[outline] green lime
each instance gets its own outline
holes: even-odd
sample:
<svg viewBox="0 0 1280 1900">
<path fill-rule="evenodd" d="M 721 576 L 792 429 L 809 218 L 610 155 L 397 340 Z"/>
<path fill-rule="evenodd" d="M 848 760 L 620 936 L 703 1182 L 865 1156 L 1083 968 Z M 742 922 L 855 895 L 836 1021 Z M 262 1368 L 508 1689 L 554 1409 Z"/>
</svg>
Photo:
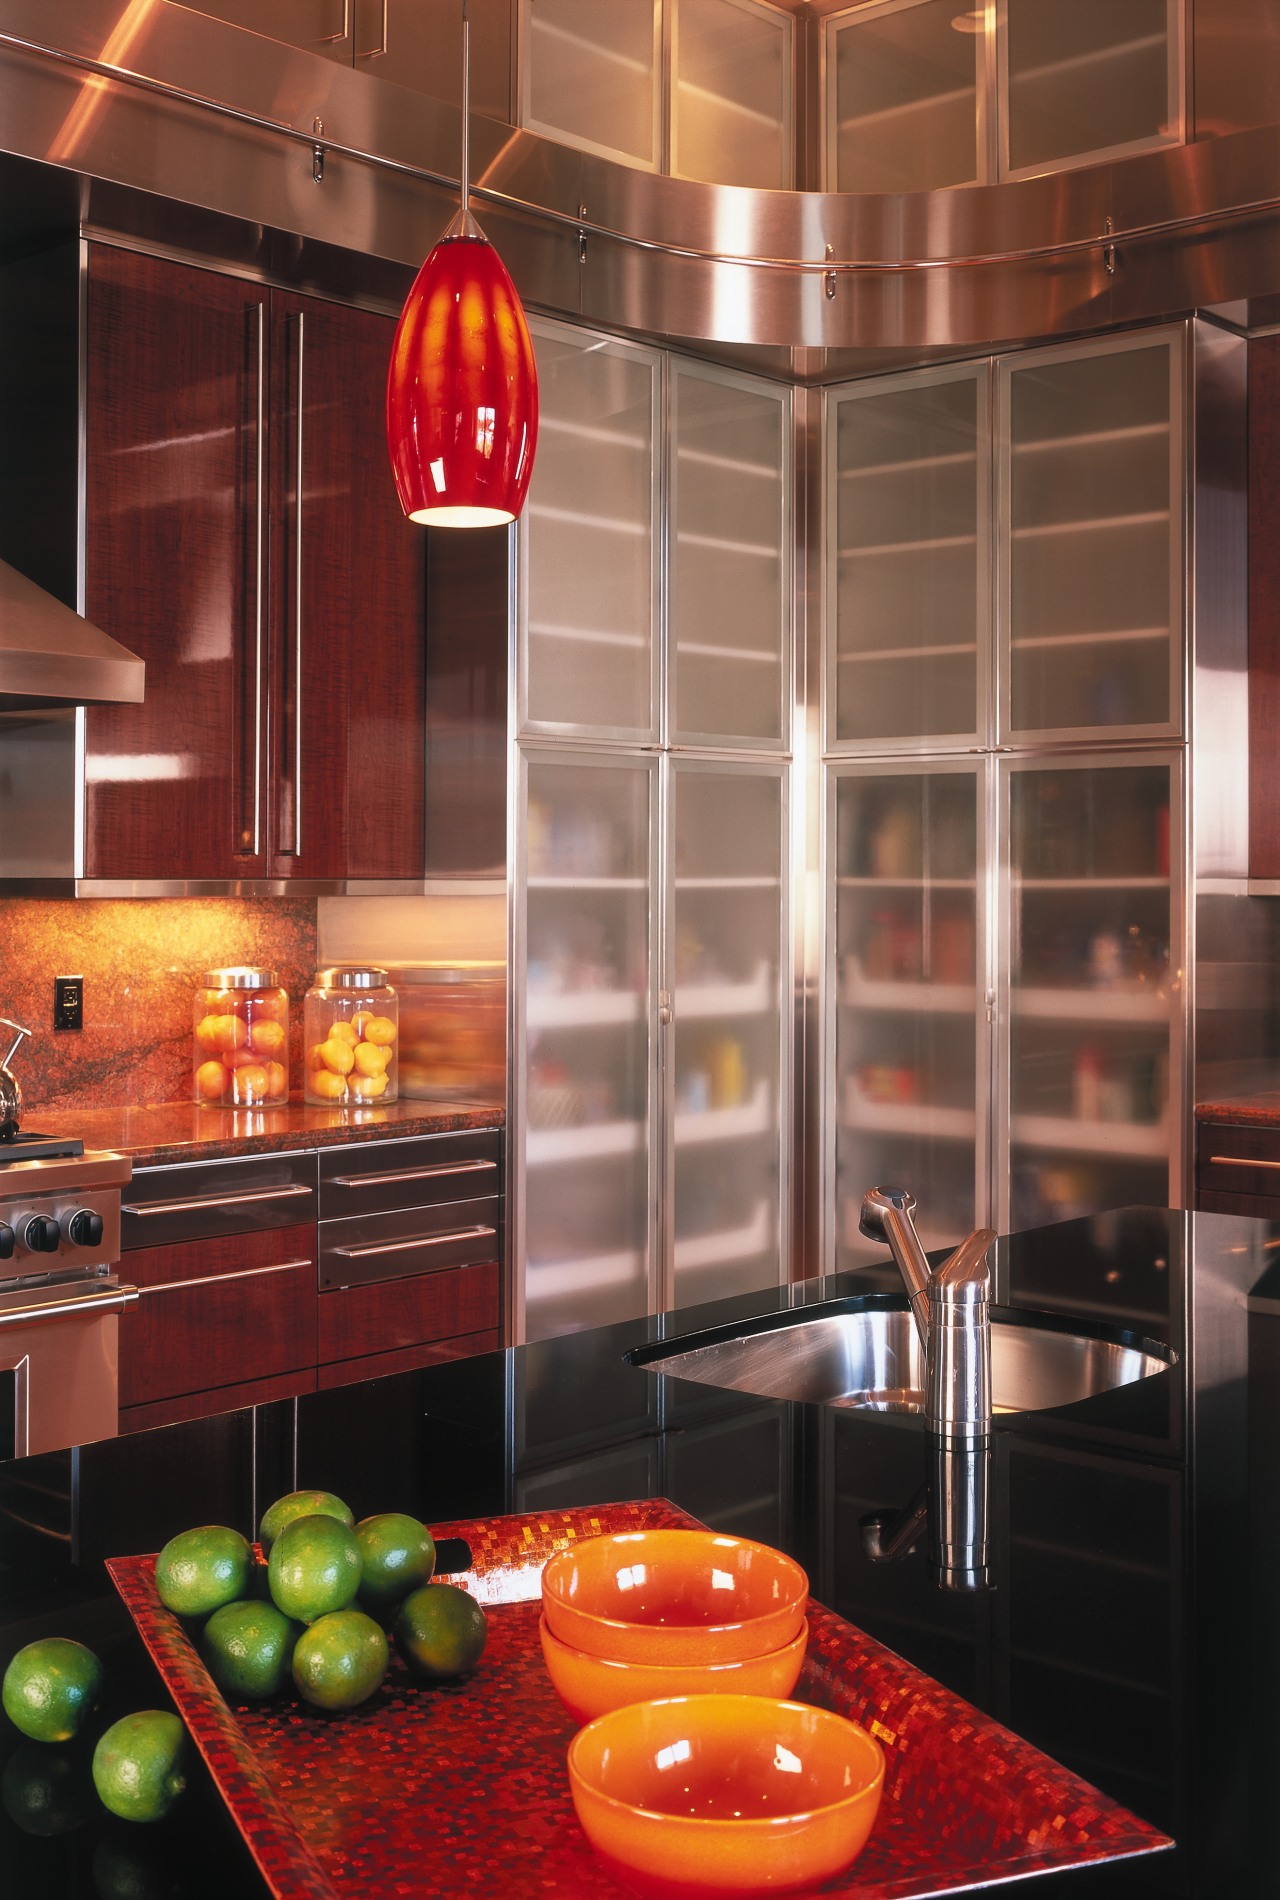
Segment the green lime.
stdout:
<svg viewBox="0 0 1280 1900">
<path fill-rule="evenodd" d="M 38 1837 L 49 1837 L 73 1831 L 86 1821 L 95 1810 L 89 1774 L 87 1750 L 50 1747 L 24 1741 L 7 1761 L 0 1782 L 0 1799 L 9 1818 L 26 1833 Z"/>
<path fill-rule="evenodd" d="M 275 1695 L 288 1679 L 291 1657 L 300 1629 L 271 1602 L 235 1601 L 216 1610 L 205 1625 L 199 1640 L 200 1653 L 215 1683 L 225 1696 L 238 1700 L 259 1700 Z"/>
<path fill-rule="evenodd" d="M 164 1546 L 156 1560 L 155 1582 L 158 1593 L 165 1606 L 182 1616 L 202 1616 L 247 1594 L 254 1562 L 250 1545 L 238 1531 L 222 1526 L 205 1526 L 179 1533 Z"/>
<path fill-rule="evenodd" d="M 403 1602 L 393 1626 L 393 1641 L 412 1673 L 428 1680 L 443 1680 L 470 1672 L 476 1665 L 484 1649 L 487 1636 L 487 1624 L 482 1606 L 462 1588 L 445 1583 L 432 1583 L 412 1592 Z"/>
<path fill-rule="evenodd" d="M 278 1499 L 264 1512 L 259 1529 L 259 1538 L 264 1554 L 269 1554 L 273 1544 L 287 1524 L 302 1516 L 325 1515 L 333 1517 L 349 1528 L 355 1523 L 353 1513 L 343 1501 L 327 1491 L 311 1489 L 294 1491 Z"/>
<path fill-rule="evenodd" d="M 185 1728 L 177 1716 L 167 1711 L 147 1710 L 122 1717 L 102 1735 L 93 1754 L 92 1769 L 94 1784 L 103 1805 L 120 1818 L 140 1822 L 152 1822 L 166 1815 L 186 1787 L 185 1757 L 187 1752 Z"/>
<path fill-rule="evenodd" d="M 4 1674 L 0 1698 L 11 1721 L 25 1735 L 39 1742 L 54 1743 L 72 1740 L 101 1699 L 104 1677 L 102 1666 L 96 1655 L 84 1645 L 66 1638 L 42 1638 L 27 1645 L 14 1655 Z"/>
<path fill-rule="evenodd" d="M 362 1611 L 349 1608 L 320 1617 L 300 1637 L 293 1653 L 292 1674 L 299 1695 L 311 1705 L 328 1710 L 352 1709 L 372 1695 L 382 1681 L 389 1662 L 387 1638 L 377 1623 Z"/>
<path fill-rule="evenodd" d="M 321 1616 L 346 1608 L 354 1599 L 361 1583 L 362 1559 L 354 1531 L 329 1515 L 312 1515 L 295 1519 L 286 1525 L 273 1544 L 269 1561 L 269 1586 L 274 1604 L 287 1616 L 309 1625 Z"/>
<path fill-rule="evenodd" d="M 363 1519 L 354 1529 L 364 1566 L 360 1592 L 361 1599 L 378 1609 L 395 1605 L 413 1590 L 428 1582 L 434 1570 L 435 1548 L 431 1533 L 417 1520 L 402 1513 L 383 1513 Z"/>
</svg>

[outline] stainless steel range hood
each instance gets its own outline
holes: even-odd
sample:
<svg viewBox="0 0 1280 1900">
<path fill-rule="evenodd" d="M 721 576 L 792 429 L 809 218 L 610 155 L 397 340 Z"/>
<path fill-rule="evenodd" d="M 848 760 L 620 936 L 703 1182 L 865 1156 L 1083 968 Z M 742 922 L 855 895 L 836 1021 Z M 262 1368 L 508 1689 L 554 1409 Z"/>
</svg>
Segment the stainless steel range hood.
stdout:
<svg viewBox="0 0 1280 1900">
<path fill-rule="evenodd" d="M 59 709 L 94 703 L 141 702 L 144 690 L 145 662 L 8 564 L 0 560 L 0 711 Z"/>
</svg>

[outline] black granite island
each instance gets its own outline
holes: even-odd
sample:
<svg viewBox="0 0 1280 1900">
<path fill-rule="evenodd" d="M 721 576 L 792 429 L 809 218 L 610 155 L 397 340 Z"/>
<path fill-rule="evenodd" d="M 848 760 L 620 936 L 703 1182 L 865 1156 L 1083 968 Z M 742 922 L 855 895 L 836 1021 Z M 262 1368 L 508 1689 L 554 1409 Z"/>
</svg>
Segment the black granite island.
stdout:
<svg viewBox="0 0 1280 1900">
<path fill-rule="evenodd" d="M 1126 1868 L 1036 1879 L 1034 1892 L 1096 1897 L 1147 1892 L 1243 1896 L 1280 1894 L 1280 1839 L 1272 1821 L 1280 1775 L 1280 1639 L 1273 1610 L 1280 1570 L 1280 1240 L 1262 1221 L 1135 1208 L 1000 1241 L 996 1261 L 996 1301 L 1162 1341 L 1179 1355 L 1174 1368 L 1081 1404 L 997 1418 L 986 1479 L 990 1587 L 962 1592 L 937 1586 L 925 1536 L 895 1561 L 872 1561 L 859 1525 L 873 1512 L 892 1524 L 936 1474 L 918 1419 L 777 1400 L 659 1376 L 626 1363 L 627 1351 L 710 1327 L 746 1328 L 772 1310 L 897 1291 L 893 1273 L 846 1275 L 658 1320 L 587 1333 L 0 1467 L 0 1663 L 37 1634 L 77 1635 L 104 1655 L 119 1713 L 163 1698 L 140 1644 L 103 1571 L 104 1557 L 150 1550 L 192 1523 L 225 1522 L 250 1533 L 267 1502 L 300 1484 L 337 1490 L 360 1515 L 398 1507 L 433 1521 L 663 1495 L 712 1525 L 767 1539 L 806 1564 L 815 1596 L 1178 1839 L 1178 1851 Z M 28 1783 L 32 1750 L 6 1724 L 0 1736 L 0 1894 L 182 1900 L 266 1893 L 210 1786 L 199 1784 L 180 1826 L 134 1829 L 94 1812 L 68 1832 L 46 1833 Z"/>
</svg>

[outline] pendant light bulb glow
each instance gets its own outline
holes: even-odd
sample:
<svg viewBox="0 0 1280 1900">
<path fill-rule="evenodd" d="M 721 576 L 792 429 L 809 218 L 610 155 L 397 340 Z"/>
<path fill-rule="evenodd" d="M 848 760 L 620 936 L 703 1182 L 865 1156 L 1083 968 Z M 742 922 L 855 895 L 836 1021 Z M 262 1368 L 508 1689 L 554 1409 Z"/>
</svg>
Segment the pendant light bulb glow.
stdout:
<svg viewBox="0 0 1280 1900">
<path fill-rule="evenodd" d="M 400 502 L 409 519 L 434 527 L 479 527 L 511 522 L 523 508 L 532 472 L 538 425 L 537 374 L 533 346 L 523 308 L 509 274 L 468 208 L 469 26 L 463 2 L 463 126 L 461 207 L 421 267 L 397 324 L 388 376 L 386 410 L 388 446 Z"/>
</svg>

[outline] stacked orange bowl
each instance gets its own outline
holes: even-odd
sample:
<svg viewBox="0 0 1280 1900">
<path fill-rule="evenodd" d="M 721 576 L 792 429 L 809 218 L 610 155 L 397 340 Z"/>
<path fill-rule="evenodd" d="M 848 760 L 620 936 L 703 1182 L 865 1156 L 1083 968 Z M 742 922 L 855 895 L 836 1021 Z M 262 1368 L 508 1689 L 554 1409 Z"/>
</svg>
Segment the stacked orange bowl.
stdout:
<svg viewBox="0 0 1280 1900">
<path fill-rule="evenodd" d="M 794 1892 L 828 1878 L 857 1856 L 876 1816 L 884 1774 L 880 1746 L 853 1723 L 788 1699 L 799 1677 L 807 1640 L 808 1578 L 794 1560 L 757 1542 L 707 1531 L 656 1528 L 585 1540 L 550 1559 L 543 1570 L 540 1636 L 548 1674 L 563 1703 L 583 1726 L 569 1748 L 569 1777 L 576 1813 L 591 1844 L 631 1890 L 656 1900 Z"/>
</svg>

